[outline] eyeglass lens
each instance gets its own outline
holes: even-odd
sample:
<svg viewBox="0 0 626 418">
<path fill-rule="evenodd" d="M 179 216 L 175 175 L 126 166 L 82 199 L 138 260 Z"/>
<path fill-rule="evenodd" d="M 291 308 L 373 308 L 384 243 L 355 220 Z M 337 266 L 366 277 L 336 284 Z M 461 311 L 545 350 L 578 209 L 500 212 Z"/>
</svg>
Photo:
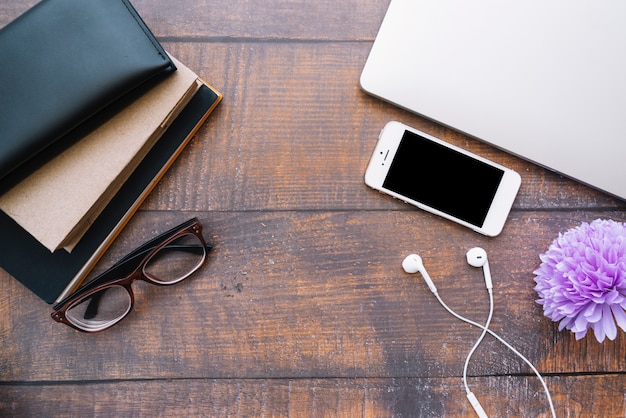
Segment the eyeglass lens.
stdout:
<svg viewBox="0 0 626 418">
<path fill-rule="evenodd" d="M 178 238 L 163 248 L 152 256 L 145 265 L 143 270 L 146 277 L 160 284 L 173 284 L 186 278 L 198 269 L 202 264 L 206 255 L 206 249 L 198 237 L 194 234 L 188 233 Z"/>
<path fill-rule="evenodd" d="M 66 318 L 77 327 L 89 331 L 98 331 L 112 325 L 124 317 L 129 311 L 131 307 L 131 296 L 126 288 L 117 285 L 106 288 L 79 301 L 70 307 L 66 312 Z"/>
<path fill-rule="evenodd" d="M 174 284 L 186 278 L 198 269 L 202 264 L 206 256 L 206 249 L 199 238 L 192 234 L 186 234 L 167 244 L 153 255 L 146 263 L 143 268 L 144 275 L 150 280 L 159 284 Z M 77 301 L 66 310 L 66 319 L 79 328 L 88 331 L 98 331 L 111 326 L 123 318 L 131 310 L 132 300 L 128 289 L 119 285 L 113 285 Z"/>
</svg>

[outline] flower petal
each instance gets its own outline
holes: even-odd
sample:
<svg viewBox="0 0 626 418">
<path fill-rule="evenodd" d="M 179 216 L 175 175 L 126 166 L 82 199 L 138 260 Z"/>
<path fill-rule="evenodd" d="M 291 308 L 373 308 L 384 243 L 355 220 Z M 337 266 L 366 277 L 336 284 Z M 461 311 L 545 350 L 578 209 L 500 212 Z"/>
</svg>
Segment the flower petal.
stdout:
<svg viewBox="0 0 626 418">
<path fill-rule="evenodd" d="M 575 318 L 574 323 L 571 329 L 574 332 L 580 332 L 585 329 L 589 326 L 589 324 L 585 317 L 582 315 L 580 315 Z"/>
<path fill-rule="evenodd" d="M 599 305 L 598 305 L 594 303 L 590 303 L 586 310 L 585 309 L 584 315 L 589 322 L 594 323 L 598 322 L 601 318 L 603 314 L 602 310 Z"/>
<path fill-rule="evenodd" d="M 626 332 L 626 313 L 622 307 L 618 305 L 613 305 L 612 307 L 611 305 L 611 310 L 616 321 L 619 326 L 622 330 Z"/>
<path fill-rule="evenodd" d="M 611 309 L 609 305 L 604 305 L 603 307 L 602 322 L 601 326 L 605 333 L 607 337 L 611 340 L 615 340 L 617 334 L 617 330 L 613 316 L 611 313 Z M 594 331 L 595 333 L 595 328 Z"/>
<path fill-rule="evenodd" d="M 587 332 L 587 329 L 584 330 L 579 332 L 576 332 L 575 335 L 575 339 L 578 340 L 579 340 L 585 337 Z M 602 342 L 601 340 L 600 342 Z"/>
<path fill-rule="evenodd" d="M 598 342 L 602 343 L 606 337 L 606 333 L 603 327 L 601 322 L 593 324 L 591 326 L 594 332 L 594 334 Z"/>
</svg>

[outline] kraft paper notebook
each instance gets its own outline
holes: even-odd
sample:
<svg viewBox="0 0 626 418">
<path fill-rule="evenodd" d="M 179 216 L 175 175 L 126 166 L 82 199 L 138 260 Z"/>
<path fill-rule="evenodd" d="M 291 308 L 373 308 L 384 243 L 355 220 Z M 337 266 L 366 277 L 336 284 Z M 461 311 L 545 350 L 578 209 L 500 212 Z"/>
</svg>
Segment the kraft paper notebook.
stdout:
<svg viewBox="0 0 626 418">
<path fill-rule="evenodd" d="M 106 118 L 107 113 L 124 106 L 146 89 L 175 71 L 176 67 L 132 6 L 127 0 L 43 0 L 0 30 L 0 191 L 5 190 L 30 171 L 28 164 L 38 164 L 78 139 Z"/>
<path fill-rule="evenodd" d="M 90 227 L 71 253 L 61 249 L 52 253 L 11 218 L 0 210 L 0 266 L 46 302 L 52 303 L 63 298 L 81 283 L 95 264 L 110 245 L 147 196 L 221 100 L 221 94 L 204 83 L 197 92 L 131 174 Z"/>
</svg>

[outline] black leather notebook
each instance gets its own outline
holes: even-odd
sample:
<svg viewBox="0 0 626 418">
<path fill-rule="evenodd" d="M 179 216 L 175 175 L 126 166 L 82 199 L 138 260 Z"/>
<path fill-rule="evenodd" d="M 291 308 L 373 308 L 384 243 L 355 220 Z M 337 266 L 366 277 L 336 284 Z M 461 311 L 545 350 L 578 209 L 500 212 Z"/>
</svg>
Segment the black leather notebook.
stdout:
<svg viewBox="0 0 626 418">
<path fill-rule="evenodd" d="M 16 172 L 29 160 L 44 162 L 62 149 L 51 146 L 66 137 L 65 147 L 82 137 L 92 122 L 96 126 L 99 119 L 117 107 L 121 108 L 139 94 L 142 87 L 147 88 L 175 70 L 175 66 L 128 0 L 43 0 L 32 8 L 0 30 L 0 192 L 8 181 L 8 175 Z M 80 128 L 84 131 L 72 136 L 71 132 Z"/>
<path fill-rule="evenodd" d="M 95 263 L 112 242 L 149 193 L 222 99 L 222 94 L 204 84 L 166 131 L 104 210 L 95 221 L 71 253 L 61 249 L 52 253 L 16 223 L 10 217 L 0 210 L 0 266 L 6 271 L 46 302 L 53 303 L 83 280 Z"/>
</svg>

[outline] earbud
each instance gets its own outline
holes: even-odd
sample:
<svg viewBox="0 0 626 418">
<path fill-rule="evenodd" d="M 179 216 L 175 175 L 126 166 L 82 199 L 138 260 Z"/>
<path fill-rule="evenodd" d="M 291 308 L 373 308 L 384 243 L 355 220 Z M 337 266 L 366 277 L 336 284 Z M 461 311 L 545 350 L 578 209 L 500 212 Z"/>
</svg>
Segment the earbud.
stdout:
<svg viewBox="0 0 626 418">
<path fill-rule="evenodd" d="M 423 264 L 422 258 L 416 254 L 410 254 L 403 260 L 402 265 L 403 268 L 406 273 L 413 274 L 419 272 L 422 276 L 432 293 L 437 293 L 437 290 L 432 280 L 428 274 Z"/>
<path fill-rule="evenodd" d="M 483 267 L 486 262 L 487 264 L 487 255 L 485 250 L 479 247 L 474 247 L 467 252 L 466 256 L 468 264 L 474 267 Z"/>
<path fill-rule="evenodd" d="M 467 252 L 466 256 L 468 264 L 474 267 L 482 267 L 484 275 L 485 283 L 488 290 L 493 288 L 489 265 L 486 251 L 479 247 L 474 247 Z"/>
<path fill-rule="evenodd" d="M 402 263 L 402 266 L 406 273 L 413 274 L 419 271 L 424 268 L 422 259 L 419 255 L 415 254 L 411 254 L 405 258 Z"/>
</svg>

